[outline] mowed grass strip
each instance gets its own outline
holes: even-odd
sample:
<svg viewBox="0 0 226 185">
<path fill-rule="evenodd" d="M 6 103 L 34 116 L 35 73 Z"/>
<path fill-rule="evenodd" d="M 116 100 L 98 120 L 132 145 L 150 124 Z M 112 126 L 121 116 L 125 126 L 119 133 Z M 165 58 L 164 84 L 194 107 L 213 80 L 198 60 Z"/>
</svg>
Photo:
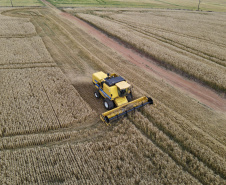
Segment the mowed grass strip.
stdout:
<svg viewBox="0 0 226 185">
<path fill-rule="evenodd" d="M 89 7 L 87 6 L 96 7 L 132 7 L 137 8 L 135 7 L 144 8 L 154 8 L 173 9 L 180 9 L 197 10 L 199 1 L 197 0 L 182 0 L 184 1 L 176 0 L 161 0 L 163 1 L 157 0 L 107 0 L 47 0 L 51 3 L 58 7 Z M 209 0 L 208 1 L 202 2 L 201 3 L 199 7 L 201 11 L 210 11 L 225 12 L 226 10 L 226 5 L 225 1 L 221 0 L 215 0 L 217 1 Z"/>
<path fill-rule="evenodd" d="M 39 0 L 1 0 L 0 3 L 0 7 L 19 7 L 23 6 L 21 7 L 28 6 L 44 6 L 44 4 Z"/>
<path fill-rule="evenodd" d="M 0 7 L 7 7 L 12 6 L 11 1 L 9 0 L 1 0 L 0 3 Z"/>
</svg>

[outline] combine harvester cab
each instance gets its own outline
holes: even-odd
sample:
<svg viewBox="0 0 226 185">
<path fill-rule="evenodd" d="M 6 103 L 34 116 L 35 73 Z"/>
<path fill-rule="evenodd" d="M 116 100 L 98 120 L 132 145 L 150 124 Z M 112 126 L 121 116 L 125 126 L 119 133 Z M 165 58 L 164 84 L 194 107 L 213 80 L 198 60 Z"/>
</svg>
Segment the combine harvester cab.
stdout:
<svg viewBox="0 0 226 185">
<path fill-rule="evenodd" d="M 94 84 L 97 89 L 94 94 L 96 98 L 100 98 L 100 96 L 104 97 L 104 105 L 105 107 L 108 111 L 101 114 L 100 117 L 102 121 L 108 125 L 110 125 L 110 122 L 123 116 L 128 114 L 128 113 L 144 106 L 148 104 L 153 104 L 153 100 L 149 97 L 145 96 L 132 101 L 132 92 L 131 85 L 122 77 L 115 74 L 111 74 L 111 75 L 105 73 L 101 71 L 101 72 L 94 73 L 92 76 L 92 80 Z"/>
</svg>

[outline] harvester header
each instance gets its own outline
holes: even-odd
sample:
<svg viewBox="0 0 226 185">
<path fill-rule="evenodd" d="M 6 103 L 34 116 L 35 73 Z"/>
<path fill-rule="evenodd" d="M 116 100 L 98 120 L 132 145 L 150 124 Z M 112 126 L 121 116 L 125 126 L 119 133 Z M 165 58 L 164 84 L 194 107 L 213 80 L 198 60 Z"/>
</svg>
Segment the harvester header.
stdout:
<svg viewBox="0 0 226 185">
<path fill-rule="evenodd" d="M 148 104 L 153 104 L 153 100 L 149 97 L 144 96 L 135 100 L 131 100 L 133 99 L 131 86 L 124 78 L 113 73 L 114 74 L 105 74 L 105 73 L 101 71 L 99 72 L 93 73 L 92 78 L 92 80 L 94 84 L 97 89 L 94 94 L 96 98 L 100 98 L 102 96 L 104 99 L 104 105 L 105 107 L 108 111 L 101 114 L 100 117 L 102 121 L 108 125 L 110 124 L 110 121 L 117 119 L 131 112 Z"/>
</svg>

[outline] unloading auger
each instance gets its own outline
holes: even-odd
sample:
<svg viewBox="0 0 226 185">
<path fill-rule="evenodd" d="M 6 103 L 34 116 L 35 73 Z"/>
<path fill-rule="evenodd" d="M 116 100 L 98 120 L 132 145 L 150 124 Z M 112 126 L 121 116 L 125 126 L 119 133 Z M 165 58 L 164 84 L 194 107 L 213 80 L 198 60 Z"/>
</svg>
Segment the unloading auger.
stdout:
<svg viewBox="0 0 226 185">
<path fill-rule="evenodd" d="M 144 96 L 135 100 L 132 100 L 132 93 L 131 84 L 127 83 L 125 79 L 113 73 L 114 74 L 105 74 L 105 73 L 101 71 L 99 72 L 93 73 L 92 78 L 92 80 L 94 84 L 97 89 L 94 94 L 96 98 L 104 97 L 104 105 L 105 107 L 108 111 L 101 114 L 100 117 L 102 121 L 108 125 L 110 125 L 110 121 L 117 119 L 131 112 L 148 104 L 153 104 L 153 100 L 149 97 Z"/>
</svg>

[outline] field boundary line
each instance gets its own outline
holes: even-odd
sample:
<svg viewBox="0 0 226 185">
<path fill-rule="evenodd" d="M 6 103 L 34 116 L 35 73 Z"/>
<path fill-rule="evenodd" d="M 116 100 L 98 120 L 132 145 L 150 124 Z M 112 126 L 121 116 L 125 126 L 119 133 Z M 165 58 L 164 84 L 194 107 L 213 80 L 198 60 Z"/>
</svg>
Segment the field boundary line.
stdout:
<svg viewBox="0 0 226 185">
<path fill-rule="evenodd" d="M 19 35 L 21 34 L 9 35 L 0 35 L 0 38 L 3 38 L 9 39 L 13 38 L 11 39 L 16 38 L 31 38 L 37 36 L 37 33 L 32 33 L 34 34 L 27 34 Z"/>
<path fill-rule="evenodd" d="M 58 66 L 54 63 L 53 65 L 43 65 L 39 66 L 37 65 L 29 66 L 25 66 L 19 67 L 21 66 L 16 67 L 18 66 L 12 67 L 14 66 L 10 67 L 1 67 L 0 65 L 0 70 L 15 69 L 19 69 L 34 68 L 53 68 Z"/>
<path fill-rule="evenodd" d="M 80 173 L 83 179 L 81 180 L 85 182 L 87 182 L 85 180 L 85 178 L 83 174 L 80 166 L 76 158 L 73 158 L 73 160 L 77 165 Z M 68 147 L 70 150 L 69 150 L 73 156 L 77 156 L 76 155 L 73 151 L 71 147 L 72 146 L 67 143 Z M 77 147 L 79 146 L 74 146 Z M 86 183 L 86 184 L 87 184 L 88 183 Z"/>
<path fill-rule="evenodd" d="M 56 113 L 50 100 L 46 90 L 45 89 L 42 83 L 41 84 L 45 93 L 50 104 L 55 116 L 56 116 L 56 118 L 60 127 L 62 127 L 58 117 Z"/>
<path fill-rule="evenodd" d="M 0 62 L 0 66 L 14 65 L 25 65 L 38 64 L 55 64 L 55 62 L 49 61 L 50 62 L 46 61 L 48 62 L 35 62 L 21 63 L 5 63 L 1 64 Z"/>
</svg>

